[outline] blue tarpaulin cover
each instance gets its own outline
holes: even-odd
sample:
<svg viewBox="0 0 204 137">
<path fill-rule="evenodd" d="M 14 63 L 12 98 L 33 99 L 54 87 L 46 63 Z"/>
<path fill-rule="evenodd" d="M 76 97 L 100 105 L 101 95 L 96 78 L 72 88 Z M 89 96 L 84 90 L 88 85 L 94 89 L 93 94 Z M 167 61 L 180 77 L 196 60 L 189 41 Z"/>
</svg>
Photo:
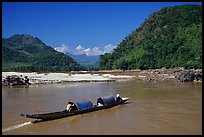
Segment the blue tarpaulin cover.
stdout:
<svg viewBox="0 0 204 137">
<path fill-rule="evenodd" d="M 90 109 L 88 108 L 93 108 L 93 103 L 89 100 L 84 100 L 86 101 L 76 102 L 76 104 L 79 110 Z"/>
<path fill-rule="evenodd" d="M 105 105 L 110 105 L 114 103 L 115 103 L 115 98 L 112 96 L 105 96 L 107 97 L 102 97 L 97 99 L 97 105 L 99 103 Z"/>
</svg>

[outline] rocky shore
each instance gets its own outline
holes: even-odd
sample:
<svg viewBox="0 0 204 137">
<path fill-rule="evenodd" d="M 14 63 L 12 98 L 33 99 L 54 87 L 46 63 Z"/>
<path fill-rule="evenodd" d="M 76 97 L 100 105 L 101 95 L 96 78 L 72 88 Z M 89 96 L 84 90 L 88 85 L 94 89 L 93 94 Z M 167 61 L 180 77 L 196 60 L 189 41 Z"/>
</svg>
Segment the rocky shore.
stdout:
<svg viewBox="0 0 204 137">
<path fill-rule="evenodd" d="M 85 72 L 81 72 L 79 73 L 81 74 L 88 74 L 86 73 L 93 74 L 99 74 L 101 75 L 106 74 L 110 74 L 116 76 L 120 75 L 123 76 L 133 76 L 133 79 L 145 81 L 144 82 L 183 82 L 202 82 L 202 69 L 187 69 L 181 68 L 167 69 L 163 68 L 161 69 L 156 69 L 142 70 L 138 69 L 132 70 L 124 70 L 126 71 L 121 70 L 117 70 L 97 71 Z M 73 73 L 78 73 L 80 72 L 69 72 L 70 73 L 75 74 Z"/>
<path fill-rule="evenodd" d="M 163 68 L 161 69 L 137 70 L 129 70 L 123 71 L 123 70 L 101 71 L 82 71 L 58 73 L 41 73 L 33 72 L 29 73 L 15 72 L 2 72 L 2 85 L 18 85 L 37 84 L 55 83 L 72 82 L 108 82 L 120 80 L 129 79 L 141 80 L 145 82 L 167 82 L 171 81 L 176 82 L 202 82 L 202 69 L 193 70 L 195 69 L 186 70 L 182 68 L 174 69 L 167 69 Z"/>
<path fill-rule="evenodd" d="M 152 70 L 148 70 L 148 72 L 142 72 L 147 74 L 146 76 L 143 80 L 146 82 L 161 82 L 166 81 L 166 82 L 170 81 L 177 82 L 202 82 L 202 69 L 198 70 L 190 69 L 192 70 L 187 70 L 180 68 L 182 69 L 160 69 Z"/>
<path fill-rule="evenodd" d="M 7 86 L 14 86 L 18 85 L 16 86 L 21 85 L 30 85 L 29 79 L 28 76 L 24 76 L 24 77 L 21 75 L 17 76 L 19 75 L 7 75 L 6 77 L 2 79 L 2 85 Z"/>
<path fill-rule="evenodd" d="M 104 72 L 116 75 L 118 74 L 123 75 L 127 75 L 134 76 L 134 79 L 141 80 L 145 82 L 202 82 L 202 69 L 187 69 L 181 68 L 169 69 L 161 68 L 163 69 L 158 69 L 140 70 L 132 70 L 118 71 L 114 71 L 110 72 L 106 71 Z"/>
</svg>

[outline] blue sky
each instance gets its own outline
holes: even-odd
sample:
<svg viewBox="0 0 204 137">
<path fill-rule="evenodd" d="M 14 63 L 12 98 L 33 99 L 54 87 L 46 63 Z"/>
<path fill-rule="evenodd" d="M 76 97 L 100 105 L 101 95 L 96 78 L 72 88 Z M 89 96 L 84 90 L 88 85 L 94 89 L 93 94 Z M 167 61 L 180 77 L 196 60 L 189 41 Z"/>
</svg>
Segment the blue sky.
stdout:
<svg viewBox="0 0 204 137">
<path fill-rule="evenodd" d="M 68 50 L 71 50 L 77 47 L 82 50 L 91 49 L 91 50 L 95 47 L 102 49 L 109 44 L 109 47 L 115 46 L 134 30 L 139 27 L 150 14 L 159 10 L 164 7 L 185 4 L 202 4 L 202 2 L 2 2 L 2 37 L 7 38 L 15 34 L 29 34 L 40 39 L 45 43 L 50 46 L 56 48 L 64 47 Z"/>
</svg>

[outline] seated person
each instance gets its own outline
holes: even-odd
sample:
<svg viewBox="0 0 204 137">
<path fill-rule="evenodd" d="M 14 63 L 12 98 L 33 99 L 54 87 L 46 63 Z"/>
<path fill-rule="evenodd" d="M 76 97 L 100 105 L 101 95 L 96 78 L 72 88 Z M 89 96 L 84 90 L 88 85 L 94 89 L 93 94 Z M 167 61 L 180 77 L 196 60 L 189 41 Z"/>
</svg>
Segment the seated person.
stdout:
<svg viewBox="0 0 204 137">
<path fill-rule="evenodd" d="M 103 104 L 99 103 L 98 102 L 98 106 L 103 106 Z"/>
<path fill-rule="evenodd" d="M 118 93 L 116 96 L 116 102 L 123 100 L 122 99 L 119 95 Z"/>
<path fill-rule="evenodd" d="M 72 102 L 70 102 L 72 101 L 68 102 L 66 109 L 66 110 L 70 112 L 75 111 L 77 110 L 77 106 Z"/>
</svg>

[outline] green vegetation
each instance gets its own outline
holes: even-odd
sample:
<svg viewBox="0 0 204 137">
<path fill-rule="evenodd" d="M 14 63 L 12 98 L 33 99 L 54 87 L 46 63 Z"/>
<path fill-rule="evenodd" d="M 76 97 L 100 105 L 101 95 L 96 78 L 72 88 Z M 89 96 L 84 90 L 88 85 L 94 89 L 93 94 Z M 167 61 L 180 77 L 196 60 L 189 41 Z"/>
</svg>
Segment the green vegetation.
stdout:
<svg viewBox="0 0 204 137">
<path fill-rule="evenodd" d="M 152 14 L 144 22 L 139 28 L 134 31 L 121 42 L 113 52 L 112 54 L 106 53 L 105 55 L 101 55 L 100 60 L 100 70 L 106 70 L 121 69 L 125 70 L 136 69 L 152 69 L 165 67 L 166 68 L 184 67 L 185 68 L 202 68 L 202 5 L 183 5 L 181 6 L 177 6 L 164 8 L 159 11 Z"/>
<path fill-rule="evenodd" d="M 79 64 L 67 55 L 64 54 L 57 51 L 43 43 L 42 41 L 37 38 L 33 38 L 32 36 L 24 34 L 22 35 L 17 34 L 7 39 L 2 39 L 2 71 L 73 71 L 84 70 L 85 68 Z"/>
</svg>

